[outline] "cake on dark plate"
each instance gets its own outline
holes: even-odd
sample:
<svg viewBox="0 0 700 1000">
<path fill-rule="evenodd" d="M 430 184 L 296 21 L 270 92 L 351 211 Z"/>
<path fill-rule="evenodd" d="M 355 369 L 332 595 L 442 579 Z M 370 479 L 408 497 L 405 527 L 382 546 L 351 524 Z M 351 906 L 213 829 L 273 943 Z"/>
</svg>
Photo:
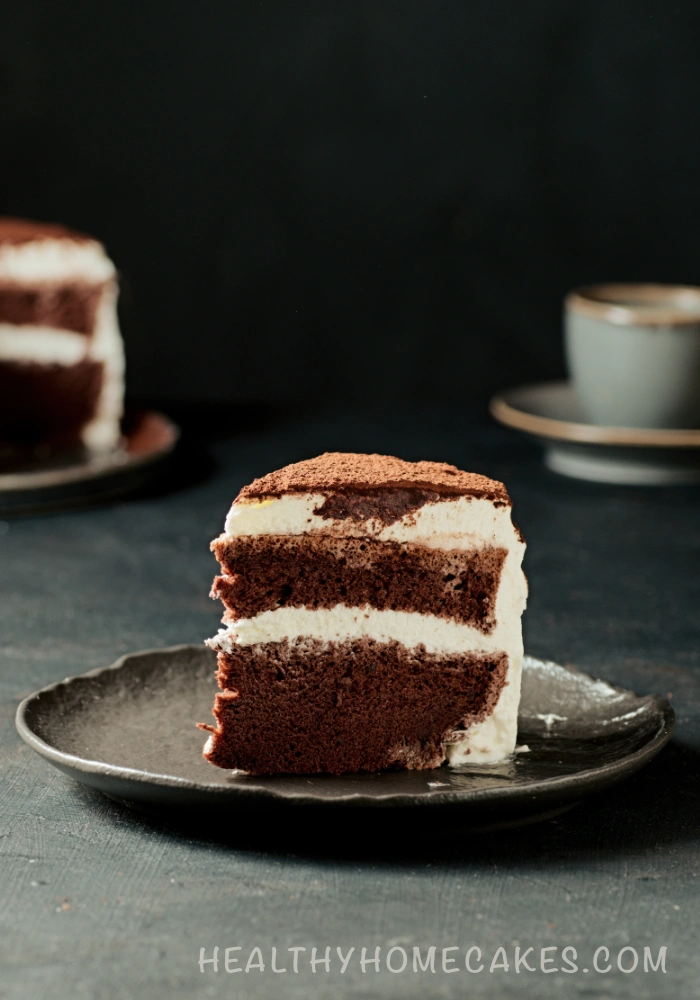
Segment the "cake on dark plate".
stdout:
<svg viewBox="0 0 700 1000">
<path fill-rule="evenodd" d="M 514 751 L 523 649 L 521 623 L 528 588 L 521 567 L 525 545 L 511 518 L 511 501 L 503 484 L 438 462 L 407 462 L 389 456 L 333 453 L 295 464 L 253 482 L 242 490 L 230 509 L 223 534 L 211 544 L 222 569 L 211 592 L 225 604 L 224 627 L 208 644 L 217 651 L 219 692 L 214 709 L 217 726 L 201 726 L 211 732 L 203 753 L 215 765 L 256 774 L 378 771 L 498 760 Z"/>
<path fill-rule="evenodd" d="M 117 284 L 115 268 L 98 241 L 64 227 L 0 217 L 0 452 L 85 448 L 89 454 L 109 451 L 119 443 L 123 398 L 124 358 L 116 311 Z"/>
</svg>

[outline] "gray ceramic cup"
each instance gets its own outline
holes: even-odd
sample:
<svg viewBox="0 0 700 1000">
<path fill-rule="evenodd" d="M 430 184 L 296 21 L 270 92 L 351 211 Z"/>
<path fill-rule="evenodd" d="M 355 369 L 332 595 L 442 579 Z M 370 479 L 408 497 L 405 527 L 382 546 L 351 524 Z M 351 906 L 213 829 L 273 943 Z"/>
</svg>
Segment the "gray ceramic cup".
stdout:
<svg viewBox="0 0 700 1000">
<path fill-rule="evenodd" d="M 570 292 L 565 301 L 565 346 L 568 366 L 585 415 L 591 423 L 618 427 L 669 428 L 692 428 L 700 426 L 700 287 L 644 284 L 610 284 L 586 287 Z"/>
</svg>

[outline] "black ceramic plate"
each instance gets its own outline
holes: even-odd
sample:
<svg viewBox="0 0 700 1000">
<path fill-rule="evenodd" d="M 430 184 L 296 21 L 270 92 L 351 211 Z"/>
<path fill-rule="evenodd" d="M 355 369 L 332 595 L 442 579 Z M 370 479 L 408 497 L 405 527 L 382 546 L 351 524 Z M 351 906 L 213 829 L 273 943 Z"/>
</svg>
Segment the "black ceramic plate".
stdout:
<svg viewBox="0 0 700 1000">
<path fill-rule="evenodd" d="M 125 430 L 122 445 L 108 454 L 88 457 L 58 456 L 50 460 L 26 463 L 14 470 L 3 469 L 0 473 L 0 516 L 33 514 L 78 507 L 115 500 L 142 487 L 161 472 L 163 464 L 173 451 L 179 439 L 180 430 L 167 418 L 154 410 L 136 414 Z"/>
<path fill-rule="evenodd" d="M 529 821 L 564 809 L 587 794 L 606 787 L 635 772 L 659 752 L 671 735 L 675 714 L 666 700 L 652 695 L 641 698 L 569 668 L 526 657 L 519 722 L 519 752 L 501 763 L 422 771 L 383 772 L 336 777 L 324 775 L 254 777 L 214 768 L 200 756 L 205 735 L 194 726 L 197 721 L 209 721 L 216 688 L 214 652 L 197 645 L 127 655 L 113 665 L 48 686 L 21 702 L 16 717 L 18 732 L 30 746 L 65 773 L 116 798 L 147 806 L 207 807 L 240 809 L 299 807 L 359 807 L 410 807 L 414 815 L 425 808 L 466 812 L 472 825 Z"/>
</svg>

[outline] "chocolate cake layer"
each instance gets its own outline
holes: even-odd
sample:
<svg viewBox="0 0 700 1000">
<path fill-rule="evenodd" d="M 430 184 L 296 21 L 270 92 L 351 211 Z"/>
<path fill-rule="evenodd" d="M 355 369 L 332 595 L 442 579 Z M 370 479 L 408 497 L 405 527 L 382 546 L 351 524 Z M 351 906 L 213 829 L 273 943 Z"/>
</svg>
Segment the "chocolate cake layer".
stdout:
<svg viewBox="0 0 700 1000">
<path fill-rule="evenodd" d="M 8 323 L 19 326 L 28 325 L 66 330 L 90 336 L 94 332 L 98 308 L 105 284 L 43 282 L 30 286 L 12 282 L 0 282 L 0 323 Z"/>
<path fill-rule="evenodd" d="M 215 578 L 211 596 L 221 598 L 232 618 L 249 618 L 259 613 L 281 607 L 331 608 L 340 603 L 354 607 L 370 606 L 377 609 L 418 612 L 452 619 L 473 626 L 488 635 L 493 629 L 496 598 L 506 550 L 489 547 L 476 551 L 435 549 L 420 545 L 351 537 L 344 538 L 318 534 L 294 536 L 222 536 L 211 545 L 226 575 Z"/>
<path fill-rule="evenodd" d="M 437 501 L 442 497 L 471 496 L 492 500 L 496 506 L 510 505 L 510 499 L 503 484 L 480 475 L 465 472 L 445 463 L 425 462 L 409 462 L 390 456 L 343 453 L 325 453 L 317 458 L 293 464 L 259 479 L 241 490 L 238 499 L 277 497 L 287 493 L 307 493 L 328 494 L 370 490 L 405 489 L 425 490 L 437 494 Z"/>
<path fill-rule="evenodd" d="M 351 520 L 361 523 L 371 520 L 376 520 L 387 526 L 393 524 L 422 507 L 427 503 L 434 503 L 440 500 L 440 495 L 433 491 L 414 489 L 383 489 L 329 494 L 321 505 L 313 511 L 324 520 Z"/>
<path fill-rule="evenodd" d="M 28 443 L 41 442 L 63 446 L 79 442 L 81 429 L 95 414 L 103 382 L 103 363 L 93 361 L 85 361 L 69 366 L 8 361 L 0 361 L 0 440 Z"/>
<path fill-rule="evenodd" d="M 214 712 L 219 727 L 200 726 L 213 734 L 204 754 L 213 765 L 260 774 L 285 773 L 339 773 L 407 768 L 416 769 L 439 766 L 445 755 L 445 743 L 458 731 L 486 717 L 494 707 L 504 683 L 508 665 L 506 653 L 435 655 L 420 647 L 412 651 L 397 642 L 379 643 L 367 638 L 333 645 L 306 638 L 291 642 L 236 647 L 231 653 L 220 652 L 218 680 L 227 689 L 217 696 Z"/>
</svg>

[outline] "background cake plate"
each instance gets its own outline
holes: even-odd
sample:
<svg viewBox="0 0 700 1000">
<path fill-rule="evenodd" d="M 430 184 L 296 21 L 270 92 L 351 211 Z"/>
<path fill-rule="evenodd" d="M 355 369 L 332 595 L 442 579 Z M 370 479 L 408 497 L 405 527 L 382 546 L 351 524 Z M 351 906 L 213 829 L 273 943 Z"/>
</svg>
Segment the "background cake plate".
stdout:
<svg viewBox="0 0 700 1000">
<path fill-rule="evenodd" d="M 210 720 L 216 687 L 214 653 L 203 646 L 180 646 L 127 655 L 112 665 L 49 686 L 26 698 L 17 709 L 16 724 L 21 737 L 36 751 L 68 775 L 111 796 L 145 808 L 233 810 L 246 813 L 284 809 L 286 817 L 315 809 L 325 819 L 330 811 L 364 810 L 382 808 L 401 815 L 409 809 L 413 818 L 456 813 L 473 828 L 528 822 L 556 814 L 590 793 L 605 788 L 638 770 L 660 751 L 671 735 L 675 715 L 668 702 L 654 695 L 640 697 L 569 668 L 526 656 L 519 722 L 520 751 L 499 764 L 417 771 L 392 771 L 338 776 L 320 775 L 255 777 L 215 768 L 201 757 L 205 736 L 194 723 Z"/>
<path fill-rule="evenodd" d="M 516 387 L 500 392 L 491 399 L 490 408 L 491 415 L 501 423 L 527 434 L 544 446 L 544 463 L 553 471 L 576 478 L 609 483 L 635 485 L 668 485 L 700 482 L 700 429 L 663 429 L 621 428 L 595 425 L 586 422 L 573 385 L 565 380 Z"/>
<path fill-rule="evenodd" d="M 58 457 L 51 461 L 35 463 L 19 470 L 0 473 L 0 516 L 34 513 L 100 503 L 121 497 L 142 487 L 158 475 L 164 462 L 172 453 L 180 437 L 179 428 L 162 414 L 154 411 L 146 411 L 133 416 L 125 430 L 123 444 L 117 449 L 105 455 L 69 459 Z"/>
</svg>

